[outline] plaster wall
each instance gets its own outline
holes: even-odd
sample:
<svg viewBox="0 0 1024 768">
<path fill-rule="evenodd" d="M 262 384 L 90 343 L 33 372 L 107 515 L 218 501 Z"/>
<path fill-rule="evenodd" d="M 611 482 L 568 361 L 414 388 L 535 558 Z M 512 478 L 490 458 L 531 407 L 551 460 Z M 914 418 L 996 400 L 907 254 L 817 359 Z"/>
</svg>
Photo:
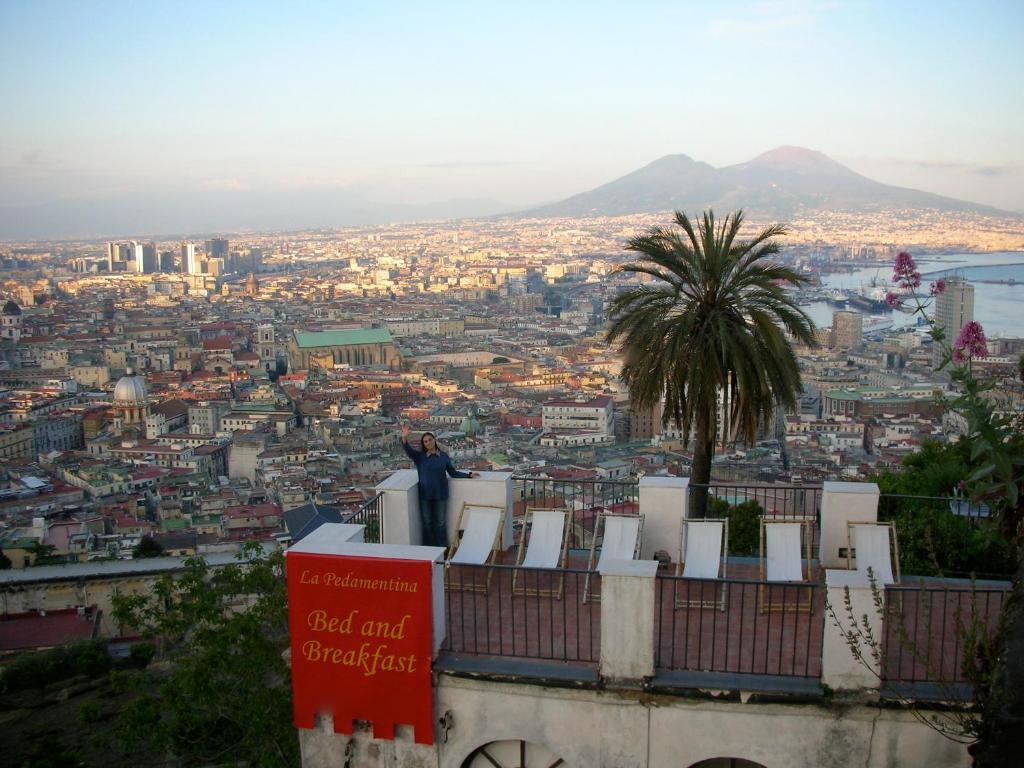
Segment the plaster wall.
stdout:
<svg viewBox="0 0 1024 768">
<path fill-rule="evenodd" d="M 680 522 L 687 514 L 689 478 L 665 477 L 642 477 L 639 482 L 639 511 L 645 516 L 640 559 L 652 559 L 656 551 L 661 550 L 667 551 L 674 562 L 679 556 Z"/>
<path fill-rule="evenodd" d="M 819 552 L 821 565 L 826 568 L 847 568 L 846 555 L 840 556 L 840 550 L 846 548 L 848 544 L 847 522 L 877 522 L 878 505 L 880 492 L 876 483 L 854 483 L 825 481 L 821 506 L 821 528 Z"/>
<path fill-rule="evenodd" d="M 447 530 L 450 543 L 454 541 L 460 512 L 464 503 L 499 506 L 506 510 L 504 530 L 502 536 L 502 548 L 512 547 L 513 535 L 511 510 L 513 502 L 512 474 L 507 472 L 481 472 L 478 478 L 449 480 L 449 498 L 447 506 Z M 394 473 L 376 486 L 376 491 L 384 493 L 384 544 L 419 544 L 422 536 L 418 504 L 418 477 L 415 469 L 403 469 Z"/>
<path fill-rule="evenodd" d="M 601 616 L 614 616 L 616 620 L 603 622 L 601 636 L 601 676 L 607 680 L 638 681 L 654 675 L 655 578 L 658 564 L 652 560 L 640 561 L 612 560 L 601 570 Z"/>
<path fill-rule="evenodd" d="M 965 747 L 945 739 L 904 712 L 843 703 L 770 704 L 660 696 L 633 691 L 601 691 L 494 682 L 441 675 L 436 687 L 438 717 L 450 711 L 453 724 L 447 735 L 438 727 L 434 746 L 414 745 L 409 729 L 397 728 L 394 742 L 374 741 L 369 729 L 349 736 L 333 734 L 328 720 L 312 731 L 299 731 L 304 768 L 427 768 L 458 768 L 475 749 L 495 741 L 524 740 L 544 747 L 562 759 L 568 768 L 686 768 L 706 759 L 729 757 L 752 760 L 768 768 L 917 768 L 965 768 L 971 763 Z"/>
</svg>

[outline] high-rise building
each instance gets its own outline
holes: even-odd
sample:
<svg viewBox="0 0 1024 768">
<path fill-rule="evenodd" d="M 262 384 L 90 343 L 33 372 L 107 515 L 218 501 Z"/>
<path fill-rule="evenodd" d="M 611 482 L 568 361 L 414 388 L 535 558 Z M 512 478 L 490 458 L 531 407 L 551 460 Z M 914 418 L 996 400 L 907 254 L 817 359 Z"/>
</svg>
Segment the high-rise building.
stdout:
<svg viewBox="0 0 1024 768">
<path fill-rule="evenodd" d="M 186 274 L 193 275 L 198 273 L 198 261 L 194 243 L 182 243 L 181 248 L 181 271 Z"/>
<path fill-rule="evenodd" d="M 262 267 L 263 253 L 262 248 L 255 247 L 250 249 L 250 257 L 251 261 L 250 270 L 253 273 L 257 273 L 261 272 Z"/>
<path fill-rule="evenodd" d="M 160 271 L 160 265 L 156 247 L 153 242 L 147 242 L 138 246 L 137 259 L 137 272 L 144 274 L 152 274 Z"/>
<path fill-rule="evenodd" d="M 974 286 L 962 278 L 954 277 L 946 280 L 945 291 L 935 299 L 935 326 L 943 330 L 946 343 L 952 345 L 963 326 L 974 320 Z M 933 365 L 938 366 L 943 358 L 943 347 L 937 344 L 933 350 Z"/>
<path fill-rule="evenodd" d="M 135 271 L 135 252 L 133 246 L 137 244 L 130 242 L 107 242 L 107 266 L 109 272 L 124 272 Z"/>
<path fill-rule="evenodd" d="M 169 273 L 174 271 L 174 261 L 175 257 L 173 251 L 164 251 L 160 253 L 159 264 L 159 271 L 162 272 Z"/>
<path fill-rule="evenodd" d="M 215 238 L 208 241 L 206 246 L 207 254 L 209 259 L 216 259 L 218 258 L 227 260 L 229 249 L 229 241 L 226 239 Z"/>
<path fill-rule="evenodd" d="M 832 340 L 831 348 L 841 351 L 848 351 L 861 345 L 863 337 L 863 315 L 857 312 L 845 310 L 841 310 L 833 312 Z"/>
</svg>

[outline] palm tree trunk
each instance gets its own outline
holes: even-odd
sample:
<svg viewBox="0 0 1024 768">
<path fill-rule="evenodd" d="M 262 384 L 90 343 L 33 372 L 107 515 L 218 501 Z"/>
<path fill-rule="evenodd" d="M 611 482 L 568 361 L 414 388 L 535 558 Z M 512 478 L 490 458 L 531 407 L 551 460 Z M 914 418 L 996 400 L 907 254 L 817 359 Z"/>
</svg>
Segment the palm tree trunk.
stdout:
<svg viewBox="0 0 1024 768">
<path fill-rule="evenodd" d="M 710 481 L 712 460 L 714 449 L 714 433 L 712 427 L 713 422 L 709 415 L 703 413 L 698 419 L 690 481 L 691 483 L 689 516 L 698 519 L 707 517 L 708 511 L 708 485 Z"/>
</svg>

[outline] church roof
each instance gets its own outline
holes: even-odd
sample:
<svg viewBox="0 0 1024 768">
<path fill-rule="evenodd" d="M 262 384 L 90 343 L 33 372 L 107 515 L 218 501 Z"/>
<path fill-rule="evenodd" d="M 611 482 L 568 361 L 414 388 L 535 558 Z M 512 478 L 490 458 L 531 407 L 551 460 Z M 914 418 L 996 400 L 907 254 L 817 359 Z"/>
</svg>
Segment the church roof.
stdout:
<svg viewBox="0 0 1024 768">
<path fill-rule="evenodd" d="M 298 331 L 294 332 L 296 343 L 300 349 L 383 343 L 392 343 L 391 333 L 385 328 L 359 328 L 316 332 Z"/>
</svg>

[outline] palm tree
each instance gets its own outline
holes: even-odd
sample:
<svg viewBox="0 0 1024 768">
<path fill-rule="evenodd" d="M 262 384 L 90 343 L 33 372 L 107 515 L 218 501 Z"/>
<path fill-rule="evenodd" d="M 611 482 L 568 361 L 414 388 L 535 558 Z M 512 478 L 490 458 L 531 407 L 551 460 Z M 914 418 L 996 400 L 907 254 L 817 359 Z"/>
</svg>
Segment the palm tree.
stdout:
<svg viewBox="0 0 1024 768">
<path fill-rule="evenodd" d="M 693 433 L 695 444 L 691 481 L 696 489 L 692 497 L 692 515 L 705 517 L 715 436 L 720 425 L 723 429 L 723 443 L 740 435 L 749 443 L 754 440 L 758 426 L 770 424 L 777 406 L 795 409 L 801 384 L 797 360 L 786 333 L 803 344 L 816 345 L 814 322 L 782 290 L 782 285 L 803 286 L 808 280 L 769 258 L 780 252 L 775 238 L 787 233 L 783 225 L 768 226 L 750 240 L 737 240 L 744 218 L 741 210 L 717 225 L 712 211 L 705 212 L 696 227 L 682 211 L 675 212 L 675 228 L 656 227 L 630 240 L 626 249 L 641 254 L 639 259 L 616 270 L 652 279 L 615 297 L 610 307 L 609 343 L 617 344 L 625 359 L 622 374 L 632 402 L 642 409 L 664 404 L 663 423 L 673 422 L 687 442 Z"/>
</svg>

